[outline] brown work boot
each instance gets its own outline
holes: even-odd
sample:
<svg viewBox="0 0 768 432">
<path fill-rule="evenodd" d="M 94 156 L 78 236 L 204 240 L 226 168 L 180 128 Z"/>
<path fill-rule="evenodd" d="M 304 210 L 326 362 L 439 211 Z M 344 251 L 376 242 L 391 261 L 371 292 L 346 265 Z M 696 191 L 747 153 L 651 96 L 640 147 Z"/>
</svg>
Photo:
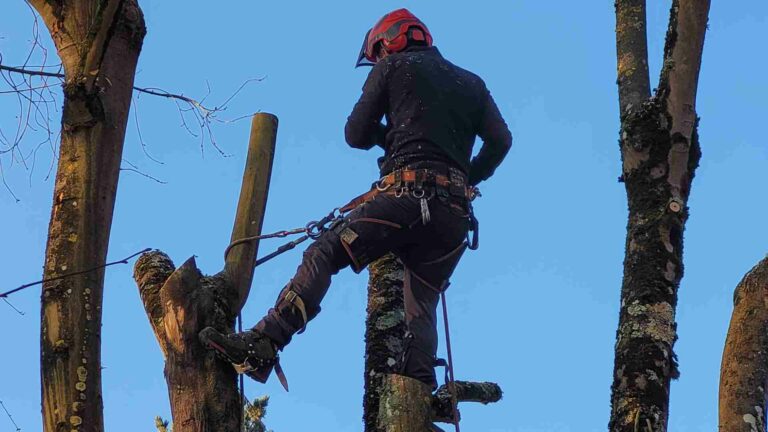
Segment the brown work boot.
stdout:
<svg viewBox="0 0 768 432">
<path fill-rule="evenodd" d="M 232 365 L 239 374 L 244 374 L 264 384 L 278 361 L 277 351 L 273 342 L 265 335 L 258 331 L 252 330 L 239 333 L 234 333 L 226 335 L 211 327 L 207 327 L 199 333 L 200 342 L 207 348 L 214 351 L 217 355 Z"/>
</svg>

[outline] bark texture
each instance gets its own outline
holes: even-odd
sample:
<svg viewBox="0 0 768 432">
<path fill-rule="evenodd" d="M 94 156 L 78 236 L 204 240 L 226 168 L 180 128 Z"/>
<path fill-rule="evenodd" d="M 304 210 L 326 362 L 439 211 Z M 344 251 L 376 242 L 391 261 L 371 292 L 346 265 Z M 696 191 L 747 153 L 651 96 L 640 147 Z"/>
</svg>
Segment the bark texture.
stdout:
<svg viewBox="0 0 768 432">
<path fill-rule="evenodd" d="M 734 308 L 727 337 L 721 365 L 719 400 L 719 430 L 731 432 L 766 432 L 766 387 L 768 379 L 768 258 L 765 258 L 748 273 L 737 286 L 734 295 Z"/>
<path fill-rule="evenodd" d="M 382 383 L 381 399 L 379 405 L 378 422 L 383 432 L 426 432 L 432 430 L 431 405 L 432 398 L 430 386 L 417 380 L 400 375 L 384 375 Z"/>
<path fill-rule="evenodd" d="M 203 328 L 210 326 L 226 333 L 234 332 L 235 320 L 249 292 L 257 253 L 258 241 L 238 242 L 229 249 L 224 270 L 213 276 L 204 276 L 197 267 L 193 256 L 176 270 L 169 256 L 157 250 L 143 255 L 136 262 L 134 274 L 146 312 L 165 359 L 165 373 L 170 399 L 174 432 L 241 431 L 243 406 L 237 386 L 236 374 L 231 365 L 218 359 L 201 345 L 197 335 Z M 254 116 L 246 166 L 232 237 L 232 241 L 258 235 L 261 229 L 266 201 L 276 138 L 277 118 L 270 114 L 261 113 Z"/>
<path fill-rule="evenodd" d="M 63 65 L 65 75 L 60 150 L 47 243 L 43 278 L 48 279 L 67 273 L 94 268 L 105 264 L 127 119 L 129 112 L 135 69 L 146 30 L 141 10 L 135 0 L 76 1 L 72 0 L 50 1 L 30 0 L 49 30 Z M 104 269 L 43 284 L 41 300 L 41 383 L 43 426 L 46 432 L 103 430 L 100 357 L 102 300 Z"/>
<path fill-rule="evenodd" d="M 622 99 L 620 146 L 623 165 L 622 179 L 626 187 L 629 211 L 619 323 L 617 334 L 609 429 L 613 432 L 664 432 L 667 428 L 670 382 L 679 375 L 673 347 L 677 338 L 675 316 L 679 285 L 683 275 L 683 232 L 689 213 L 687 204 L 691 184 L 700 156 L 695 105 L 697 83 L 709 7 L 709 0 L 674 0 L 672 5 L 660 81 L 655 95 L 636 104 L 635 98 L 644 92 L 644 85 L 633 81 L 648 79 L 638 75 L 639 66 L 631 75 L 623 71 L 622 61 L 633 57 L 635 64 L 642 64 L 637 59 L 646 54 L 645 43 L 637 40 L 632 43 L 622 42 L 622 37 L 632 34 L 634 39 L 645 37 L 629 27 L 644 28 L 644 17 L 637 13 L 627 13 L 625 9 L 637 7 L 638 2 L 618 0 L 616 4 L 619 93 Z"/>
<path fill-rule="evenodd" d="M 618 0 L 615 4 L 617 20 L 616 24 L 617 72 L 618 77 L 620 110 L 624 112 L 628 107 L 638 106 L 650 96 L 650 87 L 647 52 L 646 15 L 646 7 L 645 0 Z"/>
<path fill-rule="evenodd" d="M 499 385 L 491 382 L 477 382 L 455 381 L 456 397 L 459 402 L 473 402 L 485 404 L 497 402 L 501 400 L 503 394 Z M 435 393 L 432 400 L 432 417 L 434 421 L 449 423 L 453 423 L 452 393 L 448 385 L 442 385 Z"/>
<path fill-rule="evenodd" d="M 177 270 L 168 256 L 161 252 L 155 251 L 143 255 L 136 261 L 134 276 L 154 332 L 163 353 L 174 431 L 239 431 L 242 414 L 242 404 L 236 383 L 236 373 L 232 367 L 218 360 L 199 343 L 197 334 L 207 326 L 233 331 L 235 316 L 227 308 L 224 294 L 230 286 L 222 275 L 206 277 L 196 268 L 195 258 L 190 258 Z"/>
<path fill-rule="evenodd" d="M 403 337 L 405 333 L 405 322 L 403 292 L 404 267 L 393 254 L 388 254 L 368 266 L 369 274 L 368 299 L 365 338 L 366 342 L 365 359 L 364 427 L 366 432 L 380 432 L 384 429 L 378 425 L 379 408 L 384 379 L 387 374 L 396 373 L 403 353 Z"/>
</svg>

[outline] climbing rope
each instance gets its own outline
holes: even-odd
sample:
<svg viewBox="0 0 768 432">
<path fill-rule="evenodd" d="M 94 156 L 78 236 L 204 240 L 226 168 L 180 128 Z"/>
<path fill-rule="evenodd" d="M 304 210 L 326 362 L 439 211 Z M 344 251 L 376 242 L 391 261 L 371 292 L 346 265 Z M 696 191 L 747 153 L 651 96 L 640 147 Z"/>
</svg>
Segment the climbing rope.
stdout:
<svg viewBox="0 0 768 432">
<path fill-rule="evenodd" d="M 245 397 L 244 386 L 244 374 L 238 374 L 239 384 L 238 382 L 239 387 L 240 403 L 242 408 L 241 425 L 241 432 L 246 432 L 246 413 L 245 409 L 247 401 Z M 237 318 L 237 329 L 238 333 L 242 333 L 242 316 L 239 311 Z"/>
<path fill-rule="evenodd" d="M 458 411 L 458 397 L 454 375 L 454 365 L 451 346 L 448 315 L 445 291 L 445 288 L 440 292 L 442 306 L 446 344 L 447 355 L 448 359 L 447 366 L 448 378 L 447 382 L 451 395 L 451 399 L 453 422 L 456 432 L 460 432 L 460 421 Z"/>
</svg>

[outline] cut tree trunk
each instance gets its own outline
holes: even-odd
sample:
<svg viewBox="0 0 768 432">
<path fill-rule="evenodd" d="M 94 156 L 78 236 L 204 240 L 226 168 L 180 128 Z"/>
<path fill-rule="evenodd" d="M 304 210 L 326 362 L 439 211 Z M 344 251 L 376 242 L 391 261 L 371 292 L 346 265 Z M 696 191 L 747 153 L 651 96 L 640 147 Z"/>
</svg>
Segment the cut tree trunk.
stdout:
<svg viewBox="0 0 768 432">
<path fill-rule="evenodd" d="M 174 432 L 237 432 L 241 430 L 243 404 L 237 386 L 236 374 L 231 365 L 218 359 L 203 347 L 198 338 L 198 333 L 208 325 L 226 333 L 233 333 L 235 320 L 249 293 L 259 241 L 247 241 L 233 246 L 226 258 L 225 269 L 214 276 L 203 276 L 192 257 L 176 270 L 167 254 L 155 251 L 142 255 L 136 262 L 134 274 L 144 306 L 165 360 L 165 373 L 170 399 Z M 270 114 L 259 113 L 254 116 L 246 166 L 231 241 L 259 235 L 261 230 L 276 140 L 277 118 Z"/>
<path fill-rule="evenodd" d="M 623 166 L 621 179 L 626 187 L 629 211 L 619 323 L 617 334 L 609 429 L 613 432 L 664 432 L 667 428 L 670 382 L 679 375 L 673 347 L 677 338 L 675 316 L 679 285 L 683 275 L 683 233 L 689 210 L 687 205 L 691 184 L 700 157 L 695 106 L 697 85 L 710 0 L 673 0 L 660 80 L 655 96 L 650 97 L 647 80 L 644 1 L 618 0 L 616 4 L 618 76 L 621 116 L 620 146 Z"/>
<path fill-rule="evenodd" d="M 67 0 L 57 1 L 29 0 L 47 25 L 63 65 L 65 76 L 60 150 L 47 243 L 43 279 L 50 279 L 64 274 L 96 268 L 105 264 L 126 126 L 130 106 L 135 70 L 146 29 L 141 11 L 136 0 L 79 1 Z M 104 271 L 101 269 L 43 284 L 41 300 L 41 380 L 43 427 L 46 432 L 103 430 L 101 383 L 101 332 Z"/>
<path fill-rule="evenodd" d="M 442 385 L 434 395 L 428 385 L 417 380 L 398 375 L 404 348 L 403 339 L 406 330 L 403 295 L 403 283 L 404 271 L 403 264 L 391 253 L 368 265 L 369 279 L 366 327 L 364 418 L 364 432 L 396 432 L 432 430 L 432 421 L 453 423 L 453 396 L 447 385 Z M 501 388 L 496 383 L 455 381 L 456 402 L 475 402 L 486 404 L 499 401 L 502 396 Z"/>
<path fill-rule="evenodd" d="M 397 371 L 403 352 L 403 338 L 406 329 L 404 315 L 403 284 L 404 269 L 402 263 L 391 253 L 368 265 L 369 275 L 368 298 L 365 340 L 365 357 L 364 430 L 368 432 L 379 432 L 383 430 L 378 426 L 379 408 L 384 377 Z"/>
<path fill-rule="evenodd" d="M 766 390 L 768 383 L 768 260 L 766 257 L 748 273 L 737 286 L 734 295 L 734 308 L 727 337 L 721 365 L 719 400 L 719 430 L 731 432 L 766 432 Z"/>
</svg>

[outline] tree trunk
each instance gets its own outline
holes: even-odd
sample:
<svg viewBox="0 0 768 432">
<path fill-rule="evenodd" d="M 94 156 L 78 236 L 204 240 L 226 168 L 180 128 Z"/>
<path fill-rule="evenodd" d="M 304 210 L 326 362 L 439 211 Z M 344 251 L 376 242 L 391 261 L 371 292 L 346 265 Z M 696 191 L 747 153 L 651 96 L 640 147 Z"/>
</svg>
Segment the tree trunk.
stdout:
<svg viewBox="0 0 768 432">
<path fill-rule="evenodd" d="M 623 165 L 622 179 L 626 186 L 629 211 L 619 323 L 617 336 L 609 429 L 613 432 L 664 432 L 667 428 L 670 381 L 679 376 L 673 346 L 677 338 L 675 316 L 678 289 L 683 273 L 683 233 L 688 214 L 687 203 L 691 184 L 700 156 L 696 124 L 695 99 L 710 0 L 673 0 L 660 80 L 655 96 L 648 98 L 645 29 L 644 1 L 618 0 L 616 4 L 617 49 L 621 119 L 620 145 Z"/>
<path fill-rule="evenodd" d="M 396 372 L 403 353 L 403 338 L 405 331 L 403 288 L 404 267 L 393 254 L 388 254 L 368 266 L 369 274 L 368 299 L 365 340 L 365 360 L 364 429 L 367 432 L 380 432 L 384 430 L 378 423 L 380 399 L 385 375 Z"/>
<path fill-rule="evenodd" d="M 142 13 L 136 0 L 78 1 L 57 1 L 31 0 L 32 4 L 46 23 L 63 64 L 65 75 L 61 141 L 43 275 L 45 279 L 97 267 L 105 264 L 124 138 L 136 65 L 146 31 Z M 103 430 L 100 353 L 102 300 L 104 273 L 103 269 L 43 284 L 41 303 L 41 382 L 43 425 L 46 432 Z"/>
<path fill-rule="evenodd" d="M 415 379 L 399 375 L 390 374 L 383 377 L 379 407 L 378 422 L 381 432 L 427 432 L 432 430 L 431 407 L 432 396 L 430 386 Z"/>
<path fill-rule="evenodd" d="M 369 279 L 366 330 L 364 416 L 364 431 L 369 432 L 392 432 L 418 430 L 408 428 L 425 424 L 432 426 L 432 421 L 453 423 L 453 395 L 446 384 L 441 386 L 434 395 L 422 382 L 397 375 L 403 353 L 403 337 L 406 331 L 403 295 L 403 283 L 404 271 L 403 264 L 392 254 L 388 254 L 369 265 Z M 502 396 L 502 389 L 496 383 L 455 381 L 456 401 L 461 402 L 477 402 L 486 404 L 499 401 Z M 436 428 L 423 430 L 440 430 Z"/>
<path fill-rule="evenodd" d="M 719 430 L 731 432 L 766 432 L 766 387 L 768 383 L 768 315 L 768 258 L 765 258 L 748 273 L 737 286 L 734 295 L 734 308 L 724 350 L 721 369 L 719 400 Z"/>
<path fill-rule="evenodd" d="M 232 245 L 226 258 L 225 270 L 213 276 L 203 276 L 192 257 L 176 270 L 168 255 L 157 250 L 143 255 L 136 262 L 134 274 L 144 306 L 165 360 L 165 373 L 170 399 L 174 432 L 237 432 L 241 430 L 243 404 L 237 386 L 236 374 L 231 365 L 218 359 L 201 345 L 197 335 L 203 328 L 210 326 L 226 333 L 233 333 L 235 320 L 249 293 L 259 241 L 234 242 L 241 239 L 258 235 L 261 230 L 276 140 L 277 118 L 270 114 L 261 113 L 254 116 L 246 166 L 232 236 Z"/>
</svg>

